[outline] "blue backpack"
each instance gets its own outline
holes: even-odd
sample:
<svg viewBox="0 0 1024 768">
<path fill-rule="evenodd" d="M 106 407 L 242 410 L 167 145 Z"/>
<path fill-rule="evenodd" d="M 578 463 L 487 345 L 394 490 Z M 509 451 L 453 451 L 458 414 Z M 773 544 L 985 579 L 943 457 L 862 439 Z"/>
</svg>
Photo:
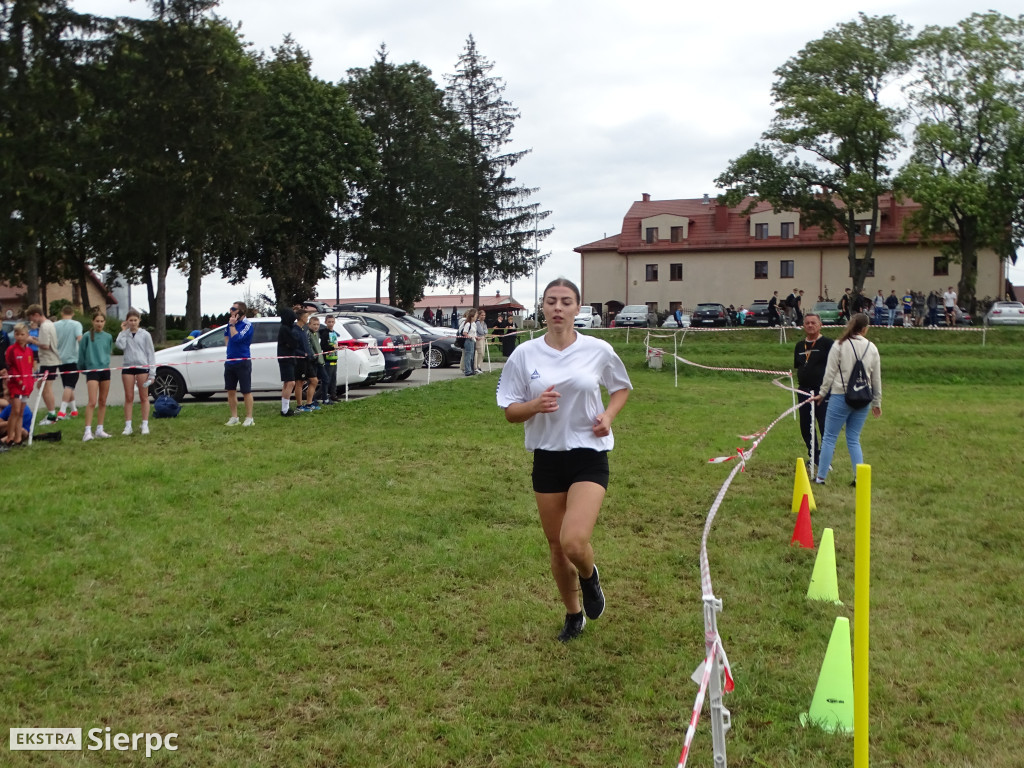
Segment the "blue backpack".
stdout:
<svg viewBox="0 0 1024 768">
<path fill-rule="evenodd" d="M 177 416 L 180 411 L 181 407 L 170 395 L 162 394 L 156 398 L 153 406 L 155 418 L 173 418 Z"/>
</svg>

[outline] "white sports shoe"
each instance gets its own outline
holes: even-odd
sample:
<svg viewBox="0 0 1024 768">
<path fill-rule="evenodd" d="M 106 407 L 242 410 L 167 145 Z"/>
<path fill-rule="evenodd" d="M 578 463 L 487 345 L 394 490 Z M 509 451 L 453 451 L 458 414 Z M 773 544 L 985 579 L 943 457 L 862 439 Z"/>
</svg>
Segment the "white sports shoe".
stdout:
<svg viewBox="0 0 1024 768">
<path fill-rule="evenodd" d="M 149 429 L 148 424 L 143 424 L 141 427 L 141 434 L 144 435 L 148 435 L 149 433 Z"/>
<path fill-rule="evenodd" d="M 225 426 L 236 426 L 240 424 L 240 422 L 237 416 L 229 418 L 229 419 L 225 424 Z"/>
<path fill-rule="evenodd" d="M 82 438 L 83 442 L 91 441 L 93 439 L 93 435 L 92 432 L 85 432 Z"/>
<path fill-rule="evenodd" d="M 242 425 L 246 427 L 249 427 L 254 426 L 255 423 L 253 418 L 249 417 L 251 418 L 246 418 Z"/>
<path fill-rule="evenodd" d="M 125 436 L 132 435 L 132 426 L 129 422 L 128 424 L 126 424 L 124 429 L 122 433 Z"/>
<path fill-rule="evenodd" d="M 95 433 L 95 437 L 100 438 L 109 438 L 113 436 L 106 432 L 101 426 Z"/>
</svg>

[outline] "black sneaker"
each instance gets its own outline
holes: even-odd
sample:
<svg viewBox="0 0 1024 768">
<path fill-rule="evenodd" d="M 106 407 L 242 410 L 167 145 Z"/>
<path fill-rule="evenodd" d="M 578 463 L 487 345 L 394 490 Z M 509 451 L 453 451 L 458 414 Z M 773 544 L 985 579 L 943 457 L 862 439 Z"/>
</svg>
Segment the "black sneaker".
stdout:
<svg viewBox="0 0 1024 768">
<path fill-rule="evenodd" d="M 292 410 L 287 410 L 289 411 L 285 411 L 281 412 L 281 416 L 284 417 L 289 417 L 293 416 L 295 412 Z"/>
<path fill-rule="evenodd" d="M 586 623 L 586 618 L 582 611 L 575 614 L 566 614 L 565 621 L 562 631 L 558 634 L 558 640 L 563 643 L 566 643 L 573 639 L 579 637 L 582 633 Z"/>
<path fill-rule="evenodd" d="M 592 576 L 586 579 L 580 577 L 579 581 L 581 588 L 583 605 L 586 616 L 592 620 L 595 620 L 603 614 L 605 607 L 605 598 L 601 588 L 597 566 L 595 564 Z"/>
</svg>

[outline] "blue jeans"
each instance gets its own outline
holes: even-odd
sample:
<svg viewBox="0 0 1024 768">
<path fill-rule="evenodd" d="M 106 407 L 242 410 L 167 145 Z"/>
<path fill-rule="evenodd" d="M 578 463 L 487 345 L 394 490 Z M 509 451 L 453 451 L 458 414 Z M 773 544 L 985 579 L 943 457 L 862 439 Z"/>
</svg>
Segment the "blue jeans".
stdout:
<svg viewBox="0 0 1024 768">
<path fill-rule="evenodd" d="M 894 327 L 894 324 L 896 316 L 896 309 L 888 309 L 888 320 L 887 327 Z"/>
<path fill-rule="evenodd" d="M 842 394 L 834 394 L 829 397 L 825 421 L 825 428 L 816 478 L 824 482 L 827 476 L 834 454 L 840 431 L 845 427 L 847 445 L 853 469 L 854 479 L 856 479 L 856 466 L 864 461 L 860 441 L 860 435 L 870 410 L 870 406 L 859 409 L 853 409 L 848 406 Z"/>
<path fill-rule="evenodd" d="M 462 359 L 463 366 L 463 371 L 465 375 L 471 375 L 474 370 L 474 365 L 476 342 L 474 338 L 466 338 Z"/>
</svg>

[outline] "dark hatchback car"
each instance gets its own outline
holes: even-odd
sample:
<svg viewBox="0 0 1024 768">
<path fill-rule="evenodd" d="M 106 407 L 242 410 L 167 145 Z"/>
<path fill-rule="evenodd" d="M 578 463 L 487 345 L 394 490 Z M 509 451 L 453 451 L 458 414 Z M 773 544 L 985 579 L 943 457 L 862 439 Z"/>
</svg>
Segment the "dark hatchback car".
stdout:
<svg viewBox="0 0 1024 768">
<path fill-rule="evenodd" d="M 730 323 L 728 312 L 724 305 L 717 303 L 699 303 L 691 314 L 691 327 L 712 326 L 728 326 Z"/>
<path fill-rule="evenodd" d="M 769 307 L 768 301 L 764 300 L 755 300 L 747 310 L 747 314 L 744 321 L 744 325 L 749 327 L 770 326 Z"/>
<path fill-rule="evenodd" d="M 365 303 L 344 303 L 335 305 L 335 310 L 354 312 L 373 312 L 391 315 L 398 318 L 411 325 L 420 336 L 424 347 L 424 360 L 423 367 L 437 368 L 458 365 L 462 357 L 462 350 L 455 346 L 455 331 L 430 325 L 400 308 L 378 303 L 367 302 Z"/>
</svg>

